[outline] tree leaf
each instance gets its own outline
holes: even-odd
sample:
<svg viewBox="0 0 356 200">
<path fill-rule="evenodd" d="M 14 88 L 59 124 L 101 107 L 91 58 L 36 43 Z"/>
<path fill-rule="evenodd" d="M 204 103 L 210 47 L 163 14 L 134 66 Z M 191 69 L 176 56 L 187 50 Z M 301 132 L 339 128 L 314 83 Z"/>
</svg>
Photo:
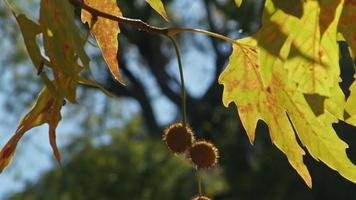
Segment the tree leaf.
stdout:
<svg viewBox="0 0 356 200">
<path fill-rule="evenodd" d="M 24 14 L 21 14 L 15 17 L 18 23 L 22 33 L 27 51 L 33 63 L 37 70 L 38 72 L 42 66 L 43 62 L 41 53 L 39 48 L 36 42 L 36 38 L 41 32 L 42 34 L 41 28 L 38 24 L 27 18 Z"/>
<path fill-rule="evenodd" d="M 71 62 L 76 63 L 76 58 L 80 58 L 84 66 L 88 68 L 90 60 L 84 49 L 84 45 L 86 41 L 81 36 L 75 24 L 74 11 L 73 7 L 67 1 L 55 0 L 41 0 L 40 17 L 40 26 L 41 26 L 44 38 L 44 44 L 46 52 L 46 55 L 50 58 L 52 62 L 58 63 L 63 62 L 68 62 L 69 59 Z"/>
<path fill-rule="evenodd" d="M 85 39 L 83 40 L 76 27 L 74 21 L 74 10 L 67 1 L 53 0 L 42 0 L 40 11 L 40 23 L 38 24 L 30 20 L 24 15 L 15 16 L 22 32 L 25 41 L 26 47 L 35 66 L 39 74 L 47 86 L 40 93 L 36 103 L 32 109 L 21 121 L 15 133 L 3 148 L 0 153 L 0 172 L 8 165 L 15 152 L 16 147 L 20 139 L 26 132 L 34 127 L 39 126 L 45 123 L 49 124 L 49 141 L 56 159 L 60 164 L 60 154 L 56 142 L 56 128 L 61 119 L 60 111 L 62 107 L 65 98 L 72 102 L 76 103 L 76 89 L 78 83 L 85 84 L 98 87 L 105 91 L 96 82 L 85 79 L 78 74 L 83 70 L 89 68 L 89 58 L 84 50 Z M 42 32 L 45 53 L 49 60 L 43 57 L 36 42 L 36 36 Z M 54 79 L 50 80 L 42 71 L 43 65 L 47 65 L 52 71 Z M 84 66 L 78 64 L 78 57 Z"/>
<path fill-rule="evenodd" d="M 268 87 L 263 83 L 258 63 L 256 61 L 258 60 L 257 49 L 241 45 L 241 46 L 233 45 L 233 52 L 230 58 L 230 63 L 225 70 L 219 77 L 219 83 L 224 85 L 223 101 L 225 106 L 227 106 L 232 102 L 236 103 L 242 123 L 245 128 L 251 142 L 252 144 L 254 142 L 256 125 L 258 120 L 261 119 L 265 121 L 269 127 L 271 137 L 272 141 L 281 151 L 285 153 L 290 163 L 297 171 L 307 184 L 307 185 L 311 187 L 311 179 L 308 171 L 303 162 L 304 151 L 298 144 L 296 140 L 292 125 L 290 123 L 285 109 L 279 102 L 278 96 L 275 94 L 275 90 L 278 90 L 279 84 L 272 88 L 273 87 Z"/>
<path fill-rule="evenodd" d="M 46 74 L 42 73 L 42 69 L 46 60 L 42 55 L 40 51 L 40 49 L 37 43 L 36 42 L 36 36 L 43 32 L 41 32 L 41 26 L 29 19 L 28 19 L 25 15 L 21 14 L 17 16 L 15 16 L 23 36 L 26 48 L 29 55 L 33 63 L 37 70 L 37 72 L 41 77 L 47 87 L 51 92 L 53 96 L 58 96 L 57 92 L 53 84 L 48 78 Z"/>
<path fill-rule="evenodd" d="M 356 26 L 355 22 L 356 16 L 356 1 L 352 0 L 345 0 L 343 10 L 341 15 L 339 24 L 338 29 L 343 35 L 346 41 L 350 47 L 352 52 L 353 58 L 354 59 L 356 59 Z"/>
<path fill-rule="evenodd" d="M 71 103 L 76 103 L 76 82 L 71 81 L 69 76 L 74 76 L 82 70 L 78 68 L 75 56 L 74 44 L 72 42 L 70 34 L 71 34 L 66 27 L 65 23 L 66 23 L 62 9 L 60 9 L 62 3 L 55 2 L 58 0 L 42 0 L 41 2 L 40 15 L 40 19 L 39 19 L 43 34 L 43 40 L 45 52 L 50 61 L 54 78 L 54 82 L 57 90 L 61 97 L 68 99 Z"/>
<path fill-rule="evenodd" d="M 235 0 L 235 5 L 236 3 L 237 7 L 240 7 L 242 3 L 243 0 Z"/>
<path fill-rule="evenodd" d="M 252 36 L 258 40 L 260 67 L 261 74 L 263 81 L 266 85 L 270 84 L 272 76 L 272 71 L 276 62 L 282 63 L 288 70 L 290 66 L 285 66 L 285 61 L 287 61 L 291 46 L 294 39 L 293 30 L 300 25 L 300 19 L 303 15 L 303 11 L 301 10 L 302 4 L 300 6 L 296 5 L 299 1 L 293 3 L 276 0 L 267 0 L 266 7 L 263 14 L 263 25 L 260 31 L 256 35 Z M 329 89 L 330 96 L 328 97 L 316 94 L 304 94 L 306 98 L 314 103 L 308 105 L 314 110 L 318 109 L 318 113 L 316 113 L 318 117 L 323 118 L 327 117 L 332 121 L 337 122 L 337 119 L 343 119 L 343 110 L 345 103 L 345 97 L 337 81 Z M 298 49 L 295 49 L 299 55 L 303 55 L 303 52 Z M 323 24 L 327 24 L 325 17 Z M 331 9 L 331 12 L 337 10 Z M 293 80 L 287 79 L 290 81 L 295 82 Z M 328 21 L 331 23 L 332 19 Z M 286 11 L 289 11 L 287 15 Z"/>
<path fill-rule="evenodd" d="M 82 9 L 82 14 L 81 18 L 83 23 L 88 23 L 91 29 L 90 31 L 95 37 L 97 41 L 99 46 L 101 49 L 106 62 L 112 74 L 116 80 L 123 84 L 123 80 L 120 78 L 119 69 L 119 65 L 117 56 L 118 48 L 118 39 L 117 37 L 120 32 L 119 26 L 118 22 L 113 21 L 105 18 L 99 17 L 97 19 L 88 12 Z M 103 0 L 99 1 L 95 0 L 84 0 L 84 3 L 88 5 L 103 12 L 109 13 L 118 16 L 122 16 L 121 12 L 118 7 L 115 0 Z"/>
<path fill-rule="evenodd" d="M 21 120 L 15 133 L 2 149 L 0 153 L 0 173 L 8 165 L 12 158 L 15 152 L 18 142 L 27 131 L 33 128 L 41 125 L 48 122 L 50 131 L 49 131 L 51 143 L 55 156 L 60 164 L 60 155 L 55 143 L 55 130 L 61 118 L 60 110 L 63 104 L 63 99 L 59 100 L 53 97 L 48 89 L 44 88 L 40 93 L 36 103 L 29 113 Z"/>
<path fill-rule="evenodd" d="M 264 38 L 257 38 L 258 40 L 252 38 L 248 38 L 240 41 L 240 45 L 234 45 L 229 65 L 219 77 L 219 83 L 224 84 L 223 102 L 226 107 L 233 101 L 237 106 L 242 123 L 252 143 L 254 139 L 256 123 L 260 119 L 265 121 L 269 128 L 272 141 L 279 149 L 287 155 L 289 161 L 306 183 L 311 187 L 311 181 L 309 173 L 303 162 L 302 158 L 304 151 L 299 147 L 293 131 L 294 127 L 301 142 L 316 160 L 320 160 L 349 180 L 356 182 L 356 166 L 348 159 L 345 149 L 349 147 L 337 135 L 333 129 L 332 123 L 338 120 L 331 113 L 333 110 L 332 102 L 338 102 L 341 98 L 336 97 L 333 101 L 328 102 L 324 99 L 317 96 L 307 97 L 302 92 L 298 90 L 296 84 L 288 80 L 287 72 L 283 66 L 283 55 L 276 59 L 269 73 L 270 80 L 269 85 L 265 84 L 262 78 L 260 62 L 261 62 L 260 49 L 258 45 L 258 41 Z M 315 108 L 320 101 L 324 103 L 325 106 L 320 114 L 316 116 Z M 341 91 L 337 90 L 333 93 L 336 94 Z"/>
<path fill-rule="evenodd" d="M 165 8 L 161 0 L 146 0 L 147 3 L 155 10 L 167 21 L 169 21 L 168 16 L 166 12 Z"/>
<path fill-rule="evenodd" d="M 350 87 L 350 95 L 347 100 L 345 107 L 345 121 L 350 124 L 356 126 L 356 90 L 356 81 L 354 81 Z"/>
<path fill-rule="evenodd" d="M 289 79 L 295 81 L 298 85 L 298 89 L 305 93 L 316 93 L 323 96 L 330 96 L 330 88 L 337 83 L 338 84 L 340 71 L 338 64 L 339 56 L 337 40 L 337 23 L 342 9 L 342 5 L 341 1 L 327 0 L 319 4 L 319 1 L 313 1 L 309 0 L 304 2 L 304 13 L 297 26 L 291 30 L 290 37 L 292 37 L 292 43 L 291 50 L 285 65 L 289 72 Z M 330 17 L 325 17 L 325 15 L 331 15 L 331 20 Z"/>
<path fill-rule="evenodd" d="M 263 25 L 260 31 L 255 35 L 253 37 L 262 39 L 258 41 L 260 58 L 261 75 L 263 80 L 266 85 L 270 84 L 273 66 L 277 59 L 283 58 L 285 59 L 288 55 L 290 51 L 290 48 L 293 37 L 292 38 L 291 31 L 298 25 L 299 21 L 298 18 L 293 15 L 286 14 L 282 9 L 280 9 L 274 5 L 271 0 L 267 0 L 265 9 L 263 13 L 262 21 Z M 296 7 L 289 5 L 289 8 L 285 6 L 281 6 L 292 12 Z M 288 4 L 288 2 L 283 1 L 284 4 Z"/>
<path fill-rule="evenodd" d="M 65 23 L 61 23 L 62 28 L 66 33 L 66 40 L 70 41 L 71 44 L 76 56 L 80 57 L 79 58 L 82 62 L 84 67 L 88 70 L 90 70 L 89 67 L 90 58 L 89 57 L 85 51 L 84 46 L 86 42 L 86 38 L 82 37 L 80 30 L 76 25 L 75 23 L 76 19 L 74 14 L 74 12 L 75 14 L 74 7 L 69 4 L 68 1 L 64 2 L 60 1 L 60 4 L 58 1 L 58 5 L 54 8 L 58 10 L 56 11 L 63 14 L 60 15 L 63 17 L 63 22 Z"/>
<path fill-rule="evenodd" d="M 76 88 L 78 82 L 97 87 L 104 91 L 106 94 L 111 95 L 98 84 L 92 81 L 90 81 L 80 76 L 79 73 L 84 69 L 89 69 L 89 59 L 84 50 L 84 44 L 85 42 L 81 37 L 74 23 L 74 16 L 72 12 L 74 11 L 67 1 L 63 2 L 58 2 L 61 0 L 41 0 L 40 19 L 40 24 L 42 29 L 45 52 L 48 57 L 49 57 L 52 70 L 57 91 L 65 98 L 71 102 L 76 104 Z M 84 65 L 84 68 L 77 63 L 77 60 L 78 56 Z"/>
</svg>

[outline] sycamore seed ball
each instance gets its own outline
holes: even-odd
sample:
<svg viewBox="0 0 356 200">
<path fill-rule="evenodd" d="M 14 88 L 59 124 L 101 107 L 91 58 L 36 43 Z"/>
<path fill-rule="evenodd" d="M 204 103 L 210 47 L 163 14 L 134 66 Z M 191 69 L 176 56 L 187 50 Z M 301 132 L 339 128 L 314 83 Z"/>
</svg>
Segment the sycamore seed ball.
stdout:
<svg viewBox="0 0 356 200">
<path fill-rule="evenodd" d="M 211 200 L 211 199 L 205 196 L 197 196 L 192 199 L 193 200 Z"/>
<path fill-rule="evenodd" d="M 219 156 L 218 149 L 212 143 L 205 141 L 199 141 L 195 143 L 194 143 L 192 147 L 189 150 L 189 157 L 190 159 L 194 164 L 198 170 L 210 168 L 216 165 L 218 161 Z"/>
<path fill-rule="evenodd" d="M 163 140 L 169 149 L 174 153 L 178 154 L 183 153 L 191 147 L 194 142 L 194 136 L 193 132 L 189 127 L 185 126 L 184 127 L 182 123 L 175 123 L 165 129 L 163 137 Z"/>
</svg>

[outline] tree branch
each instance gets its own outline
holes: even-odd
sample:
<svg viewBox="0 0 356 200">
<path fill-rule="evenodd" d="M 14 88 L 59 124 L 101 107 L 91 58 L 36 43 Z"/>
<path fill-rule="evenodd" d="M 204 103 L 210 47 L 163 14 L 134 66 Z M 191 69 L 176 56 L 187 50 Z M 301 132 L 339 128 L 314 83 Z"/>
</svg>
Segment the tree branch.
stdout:
<svg viewBox="0 0 356 200">
<path fill-rule="evenodd" d="M 125 96 L 130 97 L 134 99 L 139 103 L 142 110 L 143 117 L 145 121 L 145 125 L 151 130 L 154 131 L 148 132 L 153 134 L 152 136 L 158 137 L 161 129 L 159 126 L 153 111 L 152 105 L 150 103 L 150 99 L 147 95 L 142 83 L 138 81 L 128 69 L 125 62 L 121 63 L 121 68 L 123 72 L 128 79 L 129 83 L 132 83 L 132 86 L 123 86 L 118 84 L 112 77 L 108 72 L 106 84 L 106 89 L 114 94 L 115 96 L 120 97 Z"/>
<path fill-rule="evenodd" d="M 100 11 L 85 4 L 80 0 L 69 0 L 70 3 L 75 6 L 85 10 L 93 15 L 93 17 L 101 17 L 115 21 L 123 23 L 131 27 L 140 31 L 157 34 L 163 35 L 167 35 L 168 29 L 169 28 L 162 28 L 153 26 L 146 23 L 141 20 L 128 18 L 121 16 L 116 16 L 106 13 Z"/>
<path fill-rule="evenodd" d="M 224 40 L 234 44 L 240 45 L 239 43 L 234 40 L 230 38 L 217 33 L 212 32 L 200 29 L 184 28 L 162 28 L 153 26 L 139 19 L 125 18 L 127 17 L 120 16 L 116 16 L 103 12 L 100 11 L 85 4 L 80 0 L 68 0 L 69 2 L 75 6 L 79 7 L 84 10 L 92 14 L 93 17 L 95 18 L 100 16 L 101 17 L 121 23 L 125 24 L 137 30 L 142 31 L 149 33 L 162 35 L 167 37 L 171 37 L 179 33 L 187 32 L 191 32 L 200 33 Z"/>
</svg>

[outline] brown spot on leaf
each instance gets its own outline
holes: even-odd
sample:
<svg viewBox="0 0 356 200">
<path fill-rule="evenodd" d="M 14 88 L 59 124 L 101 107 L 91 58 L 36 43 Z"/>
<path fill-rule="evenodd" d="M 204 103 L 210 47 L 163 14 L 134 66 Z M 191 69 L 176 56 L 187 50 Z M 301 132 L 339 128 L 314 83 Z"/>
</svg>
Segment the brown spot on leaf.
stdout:
<svg viewBox="0 0 356 200">
<path fill-rule="evenodd" d="M 267 87 L 266 90 L 268 93 L 271 93 L 271 88 L 269 87 Z"/>
</svg>

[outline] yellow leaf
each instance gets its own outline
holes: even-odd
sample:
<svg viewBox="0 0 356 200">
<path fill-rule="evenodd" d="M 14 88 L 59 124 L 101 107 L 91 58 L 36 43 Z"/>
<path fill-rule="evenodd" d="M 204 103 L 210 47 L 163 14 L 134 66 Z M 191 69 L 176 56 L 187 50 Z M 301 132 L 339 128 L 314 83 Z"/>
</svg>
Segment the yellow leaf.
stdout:
<svg viewBox="0 0 356 200">
<path fill-rule="evenodd" d="M 147 3 L 154 9 L 167 21 L 169 21 L 168 18 L 165 8 L 161 0 L 146 0 Z"/>
<path fill-rule="evenodd" d="M 258 39 L 261 75 L 263 80 L 266 85 L 270 84 L 272 74 L 271 72 L 277 62 L 285 66 L 285 62 L 288 57 L 292 42 L 294 39 L 294 29 L 300 25 L 300 19 L 303 13 L 301 9 L 303 4 L 298 5 L 298 1 L 288 2 L 274 0 L 276 1 L 267 0 L 265 9 L 263 15 L 263 25 L 260 31 L 253 37 Z M 329 89 L 330 96 L 328 98 L 317 94 L 305 94 L 308 100 L 315 102 L 310 105 L 313 110 L 317 110 L 318 117 L 328 119 L 328 121 L 332 121 L 337 122 L 337 119 L 343 119 L 343 110 L 345 102 L 344 94 L 339 86 L 338 82 L 335 82 Z M 323 27 L 333 22 L 333 18 L 323 17 L 320 20 Z M 326 7 L 322 6 L 323 13 L 336 12 L 336 8 L 330 8 L 330 6 Z M 335 54 L 338 52 L 332 52 Z M 293 82 L 295 81 L 287 79 Z M 333 43 L 335 44 L 335 39 Z"/>
<path fill-rule="evenodd" d="M 342 8 L 342 1 L 338 0 L 327 0 L 319 2 L 319 1 L 308 0 L 304 2 L 304 13 L 298 24 L 291 31 L 292 43 L 291 50 L 285 65 L 289 72 L 288 76 L 290 80 L 294 80 L 298 85 L 298 89 L 305 93 L 316 93 L 323 96 L 330 96 L 330 88 L 339 82 L 339 77 L 340 71 L 338 63 L 339 59 L 338 45 L 336 40 L 337 36 L 337 27 L 338 21 Z"/>
<path fill-rule="evenodd" d="M 356 57 L 356 25 L 355 21 L 356 17 L 356 1 L 354 0 L 345 0 L 344 6 L 340 19 L 339 26 L 339 30 L 343 35 L 346 41 L 350 47 L 352 52 L 353 58 L 355 61 Z"/>
<path fill-rule="evenodd" d="M 106 62 L 112 74 L 116 80 L 123 84 L 123 80 L 120 78 L 119 69 L 119 65 L 117 56 L 118 50 L 118 35 L 120 31 L 118 22 L 107 19 L 100 17 L 98 19 L 94 19 L 92 15 L 88 12 L 82 9 L 82 14 L 81 18 L 83 23 L 88 23 L 91 29 L 91 33 L 95 36 L 99 46 L 101 49 Z M 115 0 L 103 0 L 99 1 L 95 0 L 84 0 L 84 3 L 91 7 L 106 13 L 109 13 L 116 16 L 123 16 L 117 5 Z"/>
<path fill-rule="evenodd" d="M 61 118 L 60 110 L 63 104 L 63 99 L 59 100 L 53 97 L 52 96 L 50 91 L 45 87 L 41 92 L 38 98 L 36 103 L 29 113 L 21 120 L 15 133 L 2 149 L 0 153 L 0 173 L 8 165 L 12 158 L 15 152 L 17 144 L 23 135 L 29 130 L 33 128 L 41 125 L 45 123 L 49 123 L 49 131 L 50 139 L 53 151 L 59 163 L 60 163 L 60 156 L 59 152 L 55 143 L 55 130 Z"/>
<path fill-rule="evenodd" d="M 352 85 L 350 87 L 350 95 L 347 100 L 345 107 L 345 118 L 346 122 L 355 126 L 356 126 L 356 81 L 354 81 Z"/>
<path fill-rule="evenodd" d="M 338 108 L 335 112 L 333 105 L 343 102 L 343 95 L 330 100 L 316 96 L 307 97 L 302 92 L 298 90 L 296 85 L 288 79 L 287 72 L 283 65 L 283 56 L 274 58 L 274 62 L 269 71 L 263 73 L 269 73 L 270 81 L 268 85 L 264 83 L 261 71 L 261 58 L 259 55 L 261 48 L 256 40 L 252 38 L 248 38 L 241 41 L 236 41 L 241 45 L 234 45 L 229 65 L 219 77 L 219 83 L 224 84 L 223 102 L 226 107 L 233 101 L 237 106 L 240 118 L 252 143 L 254 138 L 256 124 L 259 119 L 265 121 L 269 128 L 272 141 L 279 149 L 285 153 L 289 161 L 306 183 L 311 187 L 311 179 L 308 171 L 303 162 L 302 156 L 304 152 L 298 144 L 293 128 L 295 128 L 297 136 L 310 153 L 316 160 L 320 160 L 349 180 L 356 182 L 356 167 L 348 158 L 346 152 L 348 145 L 339 138 L 333 129 L 332 124 L 336 120 L 334 115 L 340 114 Z M 319 102 L 324 102 L 321 113 L 317 113 L 315 109 Z M 337 86 L 333 94 L 337 95 L 340 91 Z M 259 42 L 262 38 L 257 38 Z"/>
<path fill-rule="evenodd" d="M 235 5 L 236 3 L 237 7 L 240 7 L 242 3 L 243 0 L 235 0 Z"/>
<path fill-rule="evenodd" d="M 278 91 L 280 86 L 278 80 L 274 80 L 272 87 L 268 87 L 263 83 L 258 60 L 257 48 L 252 47 L 254 42 L 249 41 L 248 46 L 240 45 L 241 46 L 234 45 L 232 54 L 230 58 L 230 63 L 225 70 L 219 77 L 219 83 L 224 85 L 223 101 L 225 106 L 228 106 L 230 102 L 235 102 L 237 106 L 242 123 L 245 128 L 252 144 L 255 137 L 255 130 L 258 119 L 261 119 L 266 122 L 269 128 L 272 141 L 281 151 L 285 153 L 290 163 L 297 171 L 307 184 L 311 188 L 311 179 L 308 171 L 303 162 L 304 151 L 298 144 L 296 140 L 292 125 L 290 123 L 285 108 L 280 103 L 278 97 L 275 93 Z"/>
<path fill-rule="evenodd" d="M 254 37 L 258 37 L 263 39 L 258 41 L 259 48 L 261 69 L 261 73 L 263 80 L 266 85 L 270 84 L 273 66 L 278 58 L 285 58 L 288 56 L 291 44 L 291 39 L 293 38 L 291 35 L 291 30 L 295 28 L 298 24 L 298 18 L 295 16 L 286 13 L 282 10 L 274 7 L 274 5 L 271 0 L 267 0 L 266 7 L 263 13 L 263 20 L 261 29 Z M 287 10 L 292 11 L 298 6 L 292 6 Z M 297 9 L 293 12 L 298 13 Z M 290 2 L 284 2 L 287 4 Z"/>
</svg>

